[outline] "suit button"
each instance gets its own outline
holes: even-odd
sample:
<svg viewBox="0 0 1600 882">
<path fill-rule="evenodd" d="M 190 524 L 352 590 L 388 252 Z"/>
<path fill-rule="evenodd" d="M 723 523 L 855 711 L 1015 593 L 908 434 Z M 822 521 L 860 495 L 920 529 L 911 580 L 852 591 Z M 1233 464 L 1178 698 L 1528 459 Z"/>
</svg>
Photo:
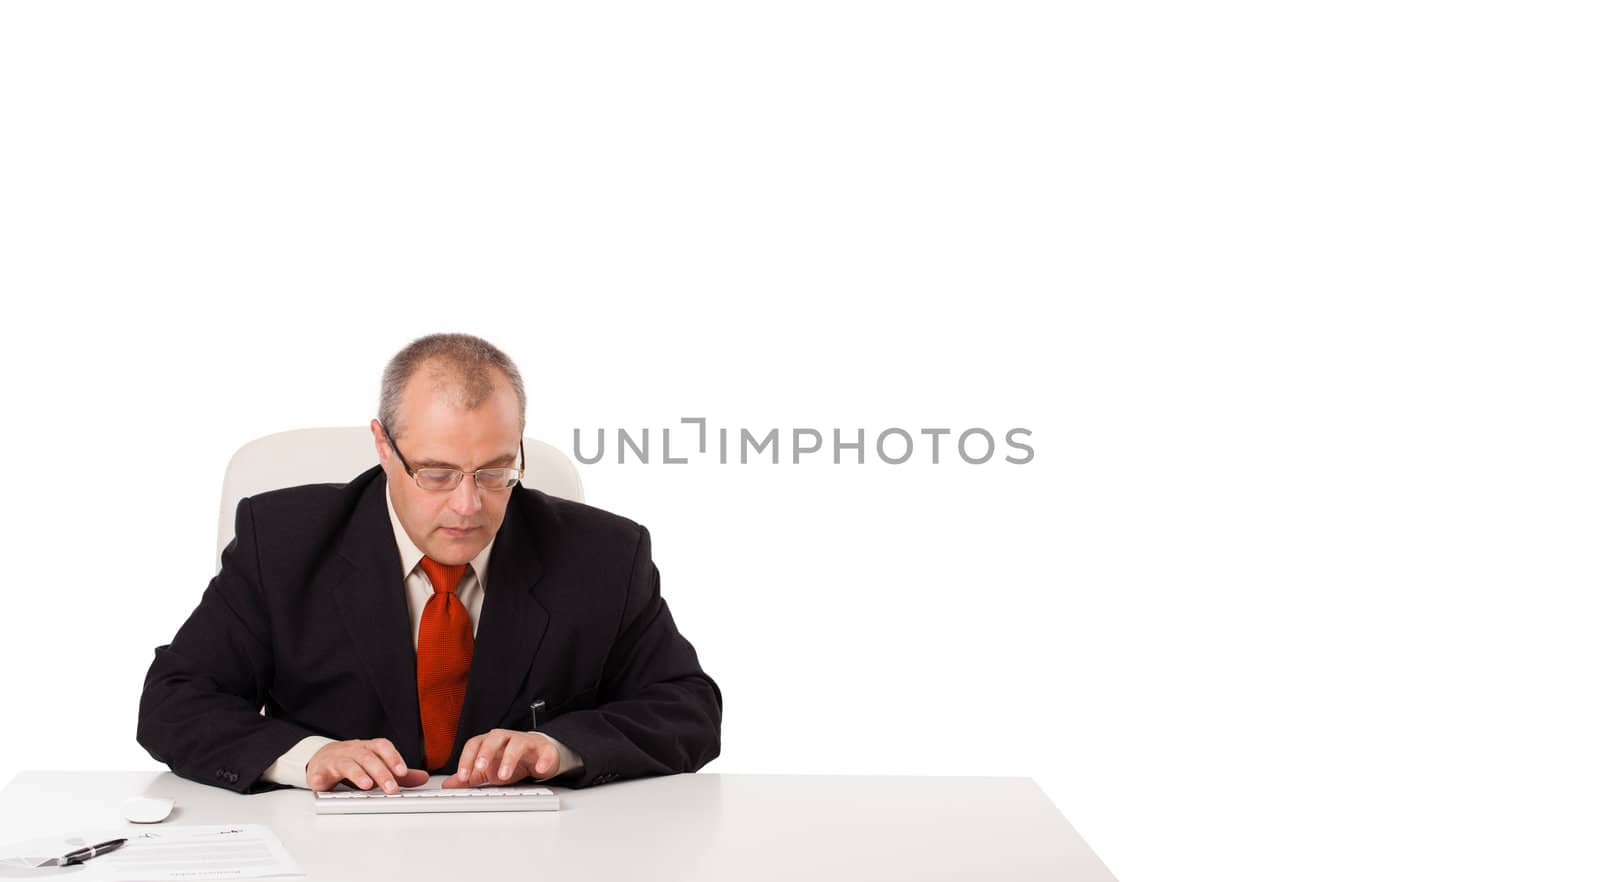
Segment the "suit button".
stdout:
<svg viewBox="0 0 1600 882">
<path fill-rule="evenodd" d="M 215 771 L 214 777 L 218 780 L 222 780 L 225 776 L 225 771 L 220 769 Z"/>
</svg>

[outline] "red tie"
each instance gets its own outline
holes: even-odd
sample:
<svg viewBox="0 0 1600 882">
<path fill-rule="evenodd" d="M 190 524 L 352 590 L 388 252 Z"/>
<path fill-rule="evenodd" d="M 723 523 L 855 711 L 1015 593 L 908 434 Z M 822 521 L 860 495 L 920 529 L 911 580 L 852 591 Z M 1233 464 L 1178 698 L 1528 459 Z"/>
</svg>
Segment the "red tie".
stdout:
<svg viewBox="0 0 1600 882">
<path fill-rule="evenodd" d="M 427 770 L 437 770 L 444 766 L 451 753 L 466 689 L 474 642 L 471 622 L 464 606 L 453 593 L 466 570 L 466 564 L 450 566 L 441 564 L 425 556 L 420 563 L 434 589 L 424 608 L 421 619 L 416 652 L 419 706 Z"/>
</svg>

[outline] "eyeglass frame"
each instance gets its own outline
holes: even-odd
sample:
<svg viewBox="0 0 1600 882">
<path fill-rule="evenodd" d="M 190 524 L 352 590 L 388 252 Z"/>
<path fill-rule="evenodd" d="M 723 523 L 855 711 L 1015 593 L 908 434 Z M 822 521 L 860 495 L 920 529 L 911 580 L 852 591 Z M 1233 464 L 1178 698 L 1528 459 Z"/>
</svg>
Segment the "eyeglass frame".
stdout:
<svg viewBox="0 0 1600 882">
<path fill-rule="evenodd" d="M 486 492 L 504 492 L 515 488 L 525 475 L 526 458 L 523 439 L 519 438 L 518 455 L 522 465 L 514 468 L 499 467 L 470 471 L 437 467 L 429 467 L 422 469 L 413 469 L 399 449 L 387 427 L 380 420 L 379 425 L 384 434 L 385 439 L 400 461 L 404 470 L 416 482 L 419 489 L 425 492 L 452 492 L 458 488 L 467 475 L 472 475 L 476 489 Z M 453 473 L 456 477 L 450 487 L 443 488 L 424 488 L 418 475 L 422 471 Z M 478 475 L 483 472 L 499 472 L 508 471 L 517 473 L 511 483 L 504 487 L 484 487 L 478 480 Z"/>
</svg>

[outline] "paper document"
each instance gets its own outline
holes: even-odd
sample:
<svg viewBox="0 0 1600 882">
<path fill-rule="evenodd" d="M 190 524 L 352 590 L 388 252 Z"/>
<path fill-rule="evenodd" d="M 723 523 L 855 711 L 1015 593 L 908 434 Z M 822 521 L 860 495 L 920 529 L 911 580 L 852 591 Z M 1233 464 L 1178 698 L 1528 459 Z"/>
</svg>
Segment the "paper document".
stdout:
<svg viewBox="0 0 1600 882">
<path fill-rule="evenodd" d="M 262 824 L 173 826 L 147 831 L 104 832 L 21 843 L 0 849 L 0 879 L 27 878 L 71 878 L 77 882 L 178 882 L 184 880 L 259 878 L 304 875 L 272 829 Z M 127 836 L 128 842 L 120 849 L 72 867 L 40 867 L 46 861 L 88 844 Z"/>
</svg>

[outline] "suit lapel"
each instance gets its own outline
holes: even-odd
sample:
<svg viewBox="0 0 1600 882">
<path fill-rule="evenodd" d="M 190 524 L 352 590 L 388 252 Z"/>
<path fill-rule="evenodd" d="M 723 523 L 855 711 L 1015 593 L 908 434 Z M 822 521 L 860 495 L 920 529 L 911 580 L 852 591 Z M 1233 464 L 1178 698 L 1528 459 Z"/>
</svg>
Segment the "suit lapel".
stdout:
<svg viewBox="0 0 1600 882">
<path fill-rule="evenodd" d="M 549 616 L 532 591 L 544 572 L 533 544 L 536 539 L 527 506 L 533 499 L 519 489 L 511 500 L 491 553 L 466 694 L 454 749 L 457 757 L 465 741 L 498 725 L 517 697 L 548 625 Z"/>
<path fill-rule="evenodd" d="M 401 563 L 385 501 L 386 482 L 381 475 L 368 488 L 356 506 L 338 552 L 351 567 L 335 590 L 336 602 L 356 653 L 396 735 L 394 744 L 411 767 L 420 767 L 422 756 L 421 726 L 416 689 L 415 652 L 411 640 L 411 626 L 404 593 Z"/>
</svg>

